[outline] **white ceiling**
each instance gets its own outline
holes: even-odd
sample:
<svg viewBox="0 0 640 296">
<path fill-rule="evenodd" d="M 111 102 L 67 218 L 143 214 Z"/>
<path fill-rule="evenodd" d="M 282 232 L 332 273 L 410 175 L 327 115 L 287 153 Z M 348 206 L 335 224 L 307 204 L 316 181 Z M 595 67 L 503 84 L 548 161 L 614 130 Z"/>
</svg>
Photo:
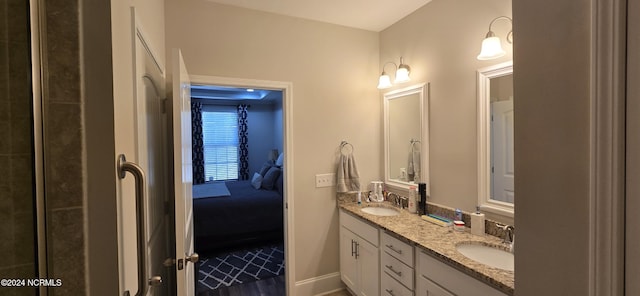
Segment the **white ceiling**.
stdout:
<svg viewBox="0 0 640 296">
<path fill-rule="evenodd" d="M 228 5 L 263 11 L 335 24 L 378 32 L 383 30 L 416 10 L 432 0 L 376 0 L 207 0 L 213 2 Z"/>
</svg>

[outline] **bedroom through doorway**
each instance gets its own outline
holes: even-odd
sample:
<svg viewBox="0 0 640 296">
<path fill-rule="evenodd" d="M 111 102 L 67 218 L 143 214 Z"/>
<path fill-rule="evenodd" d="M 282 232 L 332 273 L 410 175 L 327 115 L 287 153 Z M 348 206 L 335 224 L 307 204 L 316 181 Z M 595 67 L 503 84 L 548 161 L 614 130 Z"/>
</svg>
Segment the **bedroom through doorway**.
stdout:
<svg viewBox="0 0 640 296">
<path fill-rule="evenodd" d="M 252 291 L 269 289 L 273 295 L 286 295 L 285 266 L 285 222 L 286 210 L 284 162 L 285 155 L 284 114 L 283 110 L 284 90 L 262 88 L 258 86 L 236 86 L 205 84 L 194 82 L 191 87 L 192 109 L 193 208 L 195 249 L 201 258 L 197 267 L 196 295 L 229 295 L 232 290 L 249 296 Z"/>
</svg>

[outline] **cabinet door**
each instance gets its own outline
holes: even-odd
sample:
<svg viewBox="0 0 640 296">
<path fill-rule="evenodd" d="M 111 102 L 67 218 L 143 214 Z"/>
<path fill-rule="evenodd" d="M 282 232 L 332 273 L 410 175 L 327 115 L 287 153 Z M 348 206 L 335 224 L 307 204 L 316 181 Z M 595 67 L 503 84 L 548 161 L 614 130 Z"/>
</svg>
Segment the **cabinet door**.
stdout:
<svg viewBox="0 0 640 296">
<path fill-rule="evenodd" d="M 456 296 L 431 281 L 427 279 L 422 276 L 418 276 L 415 295 L 418 296 Z"/>
<path fill-rule="evenodd" d="M 365 296 L 379 296 L 380 288 L 379 270 L 380 266 L 379 252 L 377 247 L 363 239 L 359 239 L 357 247 L 358 272 L 360 288 L 359 287 L 358 295 Z"/>
<path fill-rule="evenodd" d="M 353 291 L 357 291 L 357 262 L 355 254 L 357 240 L 355 235 L 350 231 L 344 227 L 340 227 L 340 266 L 341 278 L 344 283 Z"/>
</svg>

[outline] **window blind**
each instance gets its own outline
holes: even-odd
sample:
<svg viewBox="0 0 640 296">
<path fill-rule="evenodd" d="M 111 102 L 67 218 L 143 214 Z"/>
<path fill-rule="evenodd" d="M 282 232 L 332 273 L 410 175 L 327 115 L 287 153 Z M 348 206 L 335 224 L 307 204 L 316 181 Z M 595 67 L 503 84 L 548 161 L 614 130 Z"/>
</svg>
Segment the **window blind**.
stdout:
<svg viewBox="0 0 640 296">
<path fill-rule="evenodd" d="M 235 108 L 206 108 L 210 110 L 203 110 L 202 114 L 203 128 L 203 133 L 205 180 L 210 181 L 238 179 L 238 148 L 239 144 L 238 137 L 238 116 Z"/>
</svg>

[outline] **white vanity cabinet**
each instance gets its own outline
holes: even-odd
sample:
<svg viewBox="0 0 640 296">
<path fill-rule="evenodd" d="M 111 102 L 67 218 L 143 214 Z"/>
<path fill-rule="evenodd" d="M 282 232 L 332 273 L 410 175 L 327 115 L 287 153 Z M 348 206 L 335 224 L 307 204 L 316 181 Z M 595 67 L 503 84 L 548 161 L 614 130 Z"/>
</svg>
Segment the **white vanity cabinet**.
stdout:
<svg viewBox="0 0 640 296">
<path fill-rule="evenodd" d="M 341 279 L 348 287 L 353 292 L 358 296 L 380 296 L 380 281 L 379 274 L 380 266 L 379 251 L 378 247 L 379 243 L 378 229 L 340 210 L 339 214 L 340 224 L 340 265 Z"/>
<path fill-rule="evenodd" d="M 507 295 L 443 263 L 427 254 L 421 248 L 416 247 L 416 296 L 474 296 L 478 295 L 487 296 L 505 296 Z"/>
<path fill-rule="evenodd" d="M 380 245 L 381 251 L 381 264 L 380 269 L 381 275 L 381 295 L 386 296 L 410 296 L 414 295 L 414 249 L 411 244 L 404 242 L 381 230 L 381 241 Z"/>
</svg>

